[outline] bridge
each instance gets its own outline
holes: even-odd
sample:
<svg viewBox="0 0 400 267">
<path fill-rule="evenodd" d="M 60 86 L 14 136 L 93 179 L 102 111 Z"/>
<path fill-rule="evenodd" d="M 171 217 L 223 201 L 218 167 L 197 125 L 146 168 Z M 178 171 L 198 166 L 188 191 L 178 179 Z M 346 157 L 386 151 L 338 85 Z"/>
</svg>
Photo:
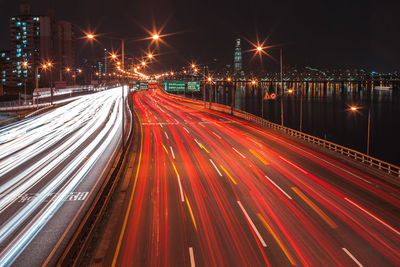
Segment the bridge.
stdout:
<svg viewBox="0 0 400 267">
<path fill-rule="evenodd" d="M 45 113 L 23 120 L 0 129 L 0 165 L 1 189 L 0 265 L 24 266 L 28 261 L 33 265 L 70 265 L 80 263 L 107 266 L 140 266 L 159 265 L 182 266 L 294 266 L 300 265 L 395 266 L 400 264 L 400 222 L 399 218 L 400 196 L 399 168 L 358 152 L 266 121 L 259 117 L 221 105 L 204 103 L 200 101 L 166 93 L 154 83 L 147 91 L 130 91 L 125 87 L 125 100 L 122 106 L 121 87 L 82 96 L 71 102 Z"/>
</svg>

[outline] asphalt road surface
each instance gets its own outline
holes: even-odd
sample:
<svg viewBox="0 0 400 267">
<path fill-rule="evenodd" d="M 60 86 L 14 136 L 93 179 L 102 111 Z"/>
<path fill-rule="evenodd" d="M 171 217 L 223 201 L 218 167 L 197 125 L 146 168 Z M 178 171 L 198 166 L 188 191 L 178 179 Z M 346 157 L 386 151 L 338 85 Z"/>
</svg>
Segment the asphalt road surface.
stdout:
<svg viewBox="0 0 400 267">
<path fill-rule="evenodd" d="M 80 220 L 76 216 L 83 206 L 89 203 L 94 194 L 99 187 L 107 165 L 117 149 L 121 136 L 121 87 L 81 97 L 70 103 L 38 116 L 23 120 L 0 129 L 0 266 L 10 265 L 21 266 L 39 266 L 44 263 L 52 265 L 65 245 L 74 228 L 73 223 Z"/>
<path fill-rule="evenodd" d="M 123 266 L 334 266 L 400 266 L 400 191 L 398 182 L 375 171 L 367 171 L 360 163 L 349 166 L 322 149 L 318 152 L 309 145 L 284 137 L 272 131 L 222 113 L 204 108 L 202 102 L 184 101 L 179 97 L 167 95 L 152 86 L 149 92 L 139 92 L 134 95 L 134 106 L 139 118 L 142 139 L 136 170 L 128 170 L 127 175 L 135 180 L 126 205 L 120 233 L 115 234 L 118 241 L 112 253 L 112 265 Z"/>
</svg>

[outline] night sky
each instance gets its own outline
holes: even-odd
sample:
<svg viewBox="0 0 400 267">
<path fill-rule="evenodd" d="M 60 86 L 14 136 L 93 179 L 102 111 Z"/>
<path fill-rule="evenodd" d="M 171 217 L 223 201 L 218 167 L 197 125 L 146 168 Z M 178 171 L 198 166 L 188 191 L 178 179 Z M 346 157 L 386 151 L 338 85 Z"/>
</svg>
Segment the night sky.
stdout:
<svg viewBox="0 0 400 267">
<path fill-rule="evenodd" d="M 95 29 L 97 33 L 107 33 L 115 36 L 140 38 L 148 36 L 144 28 L 152 29 L 154 24 L 158 29 L 165 25 L 162 34 L 175 33 L 164 38 L 167 45 L 161 44 L 158 57 L 159 63 L 153 66 L 157 69 L 177 68 L 192 61 L 208 63 L 213 62 L 217 65 L 232 64 L 234 38 L 240 36 L 252 41 L 268 39 L 266 45 L 280 45 L 284 50 L 284 64 L 325 68 L 364 68 L 370 71 L 391 71 L 400 70 L 400 1 L 376 0 L 343 0 L 329 1 L 317 0 L 245 1 L 206 0 L 200 1 L 165 0 L 161 1 L 151 0 L 116 0 L 110 1 L 88 0 L 31 0 L 33 14 L 46 14 L 46 8 L 52 5 L 56 10 L 56 19 L 65 19 L 84 29 Z M 0 48 L 9 48 L 8 25 L 10 16 L 18 13 L 18 0 L 0 0 Z M 149 41 L 130 42 L 126 48 L 136 54 L 141 50 L 146 50 Z M 98 49 L 79 40 L 75 43 L 81 54 L 88 53 L 88 49 Z M 276 70 L 277 63 L 265 56 L 263 62 L 265 70 Z M 243 40 L 243 50 L 250 49 L 251 45 Z M 270 50 L 272 56 L 278 59 L 278 50 Z M 248 64 L 251 54 L 247 52 L 244 64 Z M 260 64 L 253 60 L 252 64 Z M 106 41 L 101 42 L 108 45 Z"/>
</svg>

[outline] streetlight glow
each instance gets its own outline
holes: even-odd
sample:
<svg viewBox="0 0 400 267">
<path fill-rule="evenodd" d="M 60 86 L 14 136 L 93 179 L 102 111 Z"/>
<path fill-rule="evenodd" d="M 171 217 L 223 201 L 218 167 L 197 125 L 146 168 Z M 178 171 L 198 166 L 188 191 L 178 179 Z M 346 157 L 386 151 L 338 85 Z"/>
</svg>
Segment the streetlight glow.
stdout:
<svg viewBox="0 0 400 267">
<path fill-rule="evenodd" d="M 155 34 L 152 36 L 153 40 L 158 40 L 159 39 L 159 35 L 157 34 Z"/>
<path fill-rule="evenodd" d="M 356 106 L 351 106 L 350 109 L 352 111 L 357 111 L 358 109 L 358 107 Z"/>
<path fill-rule="evenodd" d="M 259 46 L 257 47 L 257 51 L 260 51 L 258 52 L 262 51 L 262 47 L 260 46 Z"/>
<path fill-rule="evenodd" d="M 145 66 L 146 64 L 145 60 L 144 62 L 143 60 L 141 63 L 142 66 Z"/>
<path fill-rule="evenodd" d="M 87 37 L 89 39 L 94 39 L 94 35 L 92 34 L 87 34 L 86 38 Z"/>
<path fill-rule="evenodd" d="M 154 56 L 152 54 L 148 54 L 148 58 L 152 59 L 151 58 Z"/>
</svg>

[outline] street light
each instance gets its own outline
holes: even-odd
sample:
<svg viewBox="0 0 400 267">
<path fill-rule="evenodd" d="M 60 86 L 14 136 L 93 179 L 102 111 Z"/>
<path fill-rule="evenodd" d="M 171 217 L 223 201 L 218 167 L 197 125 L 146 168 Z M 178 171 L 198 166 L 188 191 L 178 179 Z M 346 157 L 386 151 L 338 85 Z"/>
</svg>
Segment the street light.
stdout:
<svg viewBox="0 0 400 267">
<path fill-rule="evenodd" d="M 280 75 L 281 93 L 280 91 L 281 99 L 281 125 L 284 126 L 284 118 L 283 101 L 283 92 L 284 88 L 283 83 L 283 61 L 282 52 L 282 48 L 278 48 L 280 49 Z M 264 47 L 261 45 L 252 45 L 256 46 L 256 52 L 260 54 L 260 57 L 262 53 L 267 53 L 263 50 L 266 48 L 270 48 L 268 47 Z M 264 101 L 264 100 L 265 99 L 261 100 Z"/>
<path fill-rule="evenodd" d="M 24 73 L 24 79 L 25 77 L 24 82 L 24 106 L 26 102 L 26 94 L 27 78 L 28 62 L 26 61 L 25 60 L 22 64 L 26 71 L 26 76 Z"/>
<path fill-rule="evenodd" d="M 369 105 L 368 110 L 368 118 L 367 135 L 367 139 L 366 154 L 369 155 L 370 149 L 370 133 L 371 117 L 371 108 Z M 357 112 L 360 108 L 356 106 L 350 106 L 350 110 L 353 112 Z"/>
<path fill-rule="evenodd" d="M 158 40 L 160 36 L 157 34 L 155 34 L 152 36 L 153 40 Z"/>
<path fill-rule="evenodd" d="M 154 58 L 153 57 L 153 55 L 151 53 L 146 56 L 150 59 Z"/>
</svg>

